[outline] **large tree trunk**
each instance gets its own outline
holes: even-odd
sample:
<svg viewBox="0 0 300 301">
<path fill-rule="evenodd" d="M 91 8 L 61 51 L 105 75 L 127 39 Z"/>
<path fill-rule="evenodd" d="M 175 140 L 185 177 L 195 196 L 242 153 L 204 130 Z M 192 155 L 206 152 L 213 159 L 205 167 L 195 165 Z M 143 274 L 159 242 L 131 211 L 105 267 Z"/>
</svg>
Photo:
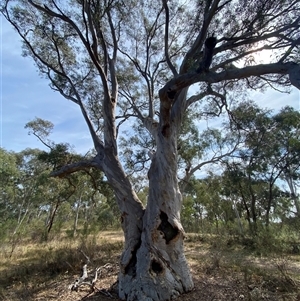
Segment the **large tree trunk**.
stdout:
<svg viewBox="0 0 300 301">
<path fill-rule="evenodd" d="M 143 216 L 143 224 L 139 240 L 132 249 L 130 261 L 124 266 L 124 254 L 126 254 L 126 248 L 122 257 L 119 281 L 119 295 L 121 299 L 130 301 L 137 300 L 160 301 L 169 300 L 189 291 L 193 288 L 193 283 L 189 268 L 184 253 L 183 245 L 184 233 L 180 220 L 180 214 L 182 199 L 178 184 L 177 173 L 176 142 L 175 133 L 168 133 L 174 137 L 165 138 L 162 133 L 158 139 L 157 150 L 152 159 L 151 167 L 148 174 L 149 178 L 149 193 L 147 207 Z M 130 234 L 126 235 L 127 231 L 125 227 L 125 239 L 131 240 Z M 125 241 L 125 245 L 131 244 Z"/>
</svg>

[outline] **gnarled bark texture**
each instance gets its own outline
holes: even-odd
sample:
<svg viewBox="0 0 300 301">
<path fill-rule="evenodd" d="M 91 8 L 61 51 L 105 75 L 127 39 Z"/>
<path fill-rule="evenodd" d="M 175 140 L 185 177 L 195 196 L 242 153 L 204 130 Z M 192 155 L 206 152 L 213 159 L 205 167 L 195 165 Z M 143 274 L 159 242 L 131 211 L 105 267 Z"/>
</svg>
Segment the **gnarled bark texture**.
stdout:
<svg viewBox="0 0 300 301">
<path fill-rule="evenodd" d="M 193 283 L 189 268 L 184 253 L 183 247 L 184 231 L 180 222 L 180 211 L 182 199 L 178 184 L 177 175 L 177 166 L 176 149 L 174 133 L 168 132 L 169 137 L 165 137 L 165 132 L 161 131 L 158 136 L 158 144 L 157 150 L 152 159 L 152 163 L 149 172 L 149 193 L 147 207 L 143 215 L 143 225 L 140 234 L 140 240 L 133 244 L 129 241 L 125 244 L 132 247 L 130 255 L 125 247 L 121 262 L 121 270 L 119 280 L 119 296 L 125 300 L 147 300 L 156 301 L 169 300 L 189 291 L 193 288 Z M 125 237 L 130 237 L 132 233 L 126 234 L 129 230 L 125 228 L 125 232 Z"/>
</svg>

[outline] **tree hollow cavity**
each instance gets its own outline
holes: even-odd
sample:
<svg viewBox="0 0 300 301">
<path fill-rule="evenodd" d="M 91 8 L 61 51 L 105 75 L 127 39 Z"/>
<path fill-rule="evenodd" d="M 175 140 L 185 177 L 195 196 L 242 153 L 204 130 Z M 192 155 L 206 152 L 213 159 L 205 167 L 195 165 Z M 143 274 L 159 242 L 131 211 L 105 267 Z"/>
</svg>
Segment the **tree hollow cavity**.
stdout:
<svg viewBox="0 0 300 301">
<path fill-rule="evenodd" d="M 162 232 L 166 241 L 167 244 L 178 235 L 179 231 L 178 228 L 174 227 L 169 223 L 167 214 L 165 212 L 161 211 L 160 218 L 161 222 L 158 228 L 158 230 Z"/>
<path fill-rule="evenodd" d="M 152 271 L 156 273 L 157 274 L 159 274 L 163 272 L 163 268 L 162 264 L 158 261 L 154 259 L 153 259 L 151 263 L 151 267 Z"/>
<path fill-rule="evenodd" d="M 141 243 L 140 241 L 136 246 L 132 252 L 132 256 L 129 262 L 125 268 L 125 274 L 134 277 L 136 276 L 136 272 L 137 256 L 137 252 L 140 247 Z"/>
</svg>

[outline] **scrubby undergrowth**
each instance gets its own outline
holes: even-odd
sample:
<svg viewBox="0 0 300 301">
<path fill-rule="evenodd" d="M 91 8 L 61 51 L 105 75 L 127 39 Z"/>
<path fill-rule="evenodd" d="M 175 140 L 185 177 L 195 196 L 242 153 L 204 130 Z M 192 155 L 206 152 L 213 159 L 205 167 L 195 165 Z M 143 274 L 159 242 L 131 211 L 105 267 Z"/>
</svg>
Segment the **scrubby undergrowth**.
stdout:
<svg viewBox="0 0 300 301">
<path fill-rule="evenodd" d="M 25 300 L 73 300 L 118 300 L 115 290 L 118 272 L 118 262 L 123 244 L 122 234 L 118 232 L 104 232 L 96 236 L 90 236 L 74 240 L 68 239 L 57 239 L 42 243 L 18 243 L 11 256 L 11 246 L 3 243 L 1 247 L 0 288 L 0 300 L 14 301 Z M 300 254 L 293 254 L 293 249 L 285 251 L 281 250 L 269 250 L 268 256 L 263 244 L 258 244 L 258 240 L 208 235 L 188 234 L 186 240 L 186 254 L 191 267 L 195 284 L 195 290 L 179 298 L 184 301 L 195 300 L 282 300 L 295 301 L 300 299 Z M 77 292 L 70 291 L 69 287 L 80 274 L 83 265 L 86 261 L 86 255 L 90 260 L 89 268 L 92 270 L 107 263 L 111 263 L 112 268 L 103 273 L 97 281 L 95 290 L 91 291 L 89 287 L 83 285 Z"/>
</svg>

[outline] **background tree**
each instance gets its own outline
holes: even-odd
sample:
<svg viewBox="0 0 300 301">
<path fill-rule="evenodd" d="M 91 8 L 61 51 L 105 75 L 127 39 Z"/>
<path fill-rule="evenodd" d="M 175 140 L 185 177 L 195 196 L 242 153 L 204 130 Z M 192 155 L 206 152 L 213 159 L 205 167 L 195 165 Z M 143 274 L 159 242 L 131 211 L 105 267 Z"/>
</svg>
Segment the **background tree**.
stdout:
<svg viewBox="0 0 300 301">
<path fill-rule="evenodd" d="M 290 107 L 285 107 L 277 114 L 273 118 L 276 126 L 275 131 L 275 139 L 277 148 L 278 160 L 278 166 L 281 170 L 280 178 L 286 181 L 290 190 L 290 194 L 295 206 L 297 216 L 300 217 L 300 211 L 299 194 L 296 193 L 299 187 L 300 165 L 300 116 L 299 112 Z"/>
<path fill-rule="evenodd" d="M 1 167 L 1 194 L 0 211 L 1 221 L 0 225 L 1 237 L 4 241 L 8 238 L 14 246 L 29 236 L 33 239 L 48 240 L 50 232 L 54 232 L 51 237 L 59 234 L 63 226 L 70 231 L 70 221 L 74 219 L 73 235 L 77 230 L 78 221 L 81 232 L 86 234 L 93 229 L 100 229 L 116 223 L 118 219 L 115 215 L 116 211 L 113 193 L 101 173 L 96 170 L 85 170 L 61 179 L 49 176 L 56 160 L 52 162 L 53 156 L 52 152 L 47 153 L 37 149 L 28 149 L 15 153 L 1 149 L 0 157 Z M 79 155 L 69 153 L 69 156 L 75 157 Z M 98 221 L 99 227 L 92 226 Z M 110 217 L 108 221 L 103 220 Z M 68 207 L 69 212 L 65 213 Z"/>
<path fill-rule="evenodd" d="M 281 180 L 286 178 L 285 174 L 290 166 L 295 180 L 297 179 L 298 161 L 299 156 L 298 149 L 299 140 L 297 129 L 300 118 L 299 113 L 288 107 L 282 109 L 279 113 L 275 114 L 268 110 L 264 110 L 249 102 L 244 102 L 231 111 L 233 119 L 230 126 L 232 130 L 239 133 L 238 135 L 243 142 L 243 146 L 234 153 L 232 158 L 224 160 L 226 169 L 223 175 L 228 179 L 228 190 L 227 194 L 233 194 L 238 195 L 244 206 L 249 225 L 252 232 L 256 233 L 258 219 L 264 218 L 264 224 L 268 227 L 270 220 L 270 213 L 279 207 L 285 193 L 279 187 L 283 185 Z M 283 117 L 289 115 L 288 121 Z"/>
<path fill-rule="evenodd" d="M 79 214 L 85 208 L 85 221 L 84 225 L 88 228 L 90 223 L 89 217 L 96 209 L 98 200 L 102 197 L 107 199 L 106 205 L 108 210 L 112 212 L 117 210 L 113 204 L 114 197 L 111 188 L 104 179 L 103 173 L 98 170 L 92 170 L 88 166 L 79 173 L 74 174 L 69 174 L 63 177 L 64 181 L 58 181 L 55 178 L 49 179 L 49 173 L 44 174 L 44 182 L 50 186 L 45 190 L 48 198 L 48 214 L 46 225 L 47 230 L 45 233 L 46 237 L 51 230 L 56 215 L 59 208 L 64 202 L 68 201 L 75 212 L 74 216 L 73 235 L 74 237 L 77 231 Z M 74 152 L 69 144 L 63 143 L 56 144 L 49 138 L 54 126 L 51 122 L 38 118 L 26 123 L 25 128 L 29 129 L 29 134 L 33 134 L 50 150 L 39 152 L 37 159 L 47 164 L 49 170 L 56 170 L 67 164 L 88 158 L 91 155 L 88 153 L 84 156 L 79 155 Z"/>
<path fill-rule="evenodd" d="M 42 198 L 44 188 L 43 183 L 43 179 L 44 173 L 47 169 L 47 165 L 44 164 L 38 160 L 38 154 L 41 152 L 37 149 L 30 149 L 28 148 L 16 154 L 17 160 L 17 167 L 20 172 L 17 183 L 18 195 L 17 202 L 17 225 L 13 232 L 14 236 L 17 233 L 20 227 L 25 220 L 25 218 L 29 219 L 33 212 L 41 205 L 40 201 Z"/>
<path fill-rule="evenodd" d="M 0 209 L 1 221 L 0 223 L 2 231 L 1 232 L 3 236 L 6 232 L 5 229 L 9 223 L 10 226 L 10 220 L 14 217 L 16 204 L 18 203 L 18 183 L 20 175 L 20 172 L 17 165 L 17 158 L 14 152 L 9 152 L 2 148 L 0 148 L 0 179 L 1 187 Z"/>
<path fill-rule="evenodd" d="M 177 141 L 185 111 L 190 107 L 197 108 L 198 103 L 205 101 L 217 115 L 222 109 L 230 109 L 230 100 L 248 89 L 260 89 L 269 85 L 288 87 L 290 83 L 299 88 L 299 54 L 296 50 L 299 44 L 298 30 L 300 18 L 298 1 L 283 0 L 269 1 L 224 1 L 220 0 L 192 1 L 187 4 L 165 0 L 159 1 L 76 1 L 62 2 L 50 0 L 38 1 L 16 1 L 2 0 L 2 12 L 24 41 L 24 54 L 33 58 L 41 74 L 50 79 L 50 87 L 78 105 L 86 122 L 93 140 L 96 153 L 94 158 L 66 165 L 52 174 L 60 176 L 89 167 L 93 167 L 104 172 L 115 193 L 117 203 L 122 215 L 122 225 L 125 236 L 125 244 L 120 263 L 119 294 L 121 299 L 134 300 L 168 300 L 194 288 L 192 278 L 183 251 L 184 232 L 180 219 L 182 199 L 177 177 L 178 145 Z M 149 191 L 146 208 L 140 201 L 119 159 L 118 141 L 119 125 L 130 118 L 145 127 L 155 143 L 155 152 L 150 154 L 151 161 L 148 173 L 149 181 Z M 261 50 L 273 50 L 271 60 L 263 64 L 256 62 Z M 196 91 L 191 97 L 189 88 L 198 82 Z"/>
</svg>

